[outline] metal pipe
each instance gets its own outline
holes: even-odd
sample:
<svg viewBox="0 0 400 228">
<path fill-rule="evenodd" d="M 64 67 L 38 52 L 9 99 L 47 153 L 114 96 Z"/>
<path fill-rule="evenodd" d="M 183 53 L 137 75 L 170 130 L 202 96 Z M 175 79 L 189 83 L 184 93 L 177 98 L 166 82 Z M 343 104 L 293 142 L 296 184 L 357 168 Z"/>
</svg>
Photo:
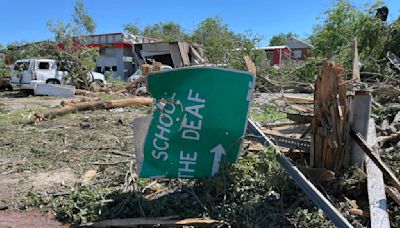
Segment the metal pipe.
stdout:
<svg viewBox="0 0 400 228">
<path fill-rule="evenodd" d="M 340 213 L 330 202 L 301 172 L 297 167 L 293 165 L 289 159 L 283 154 L 279 152 L 278 160 L 281 165 L 285 170 L 289 176 L 291 176 L 298 186 L 300 186 L 303 190 L 308 196 L 325 214 L 337 227 L 353 227 Z M 248 124 L 247 128 L 248 132 L 253 135 L 253 139 L 259 142 L 265 146 L 271 146 L 279 150 L 273 143 L 256 125 L 252 120 L 248 119 Z"/>
<path fill-rule="evenodd" d="M 363 89 L 365 90 L 361 90 L 355 91 L 355 94 L 351 102 L 351 106 L 350 123 L 353 129 L 358 132 L 362 135 L 365 140 L 368 135 L 369 122 L 371 111 L 371 102 L 372 98 L 369 90 Z M 362 167 L 364 163 L 365 159 L 365 155 L 363 151 L 355 141 L 351 139 L 350 154 L 350 166 L 357 166 Z"/>
</svg>

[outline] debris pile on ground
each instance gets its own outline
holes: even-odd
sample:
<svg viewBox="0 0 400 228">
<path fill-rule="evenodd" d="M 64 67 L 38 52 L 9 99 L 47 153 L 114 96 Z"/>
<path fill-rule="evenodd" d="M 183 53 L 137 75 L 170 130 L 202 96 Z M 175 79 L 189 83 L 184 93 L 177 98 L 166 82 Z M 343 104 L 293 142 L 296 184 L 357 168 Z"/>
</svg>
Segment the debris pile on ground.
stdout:
<svg viewBox="0 0 400 228">
<path fill-rule="evenodd" d="M 107 39 L 96 49 L 81 37 L 72 37 L 67 30 L 60 34 L 61 27 L 53 29 L 58 36 L 56 42 L 34 43 L 35 49 L 50 54 L 51 59 L 37 59 L 27 50 L 20 54 L 28 58 L 18 60 L 11 68 L 13 84 L 7 79 L 0 79 L 0 199 L 0 226 L 12 224 L 21 218 L 31 219 L 28 212 L 39 210 L 37 224 L 45 226 L 41 216 L 69 224 L 87 226 L 172 226 L 295 227 L 400 227 L 400 62 L 398 45 L 400 20 L 386 24 L 387 8 L 380 7 L 375 17 L 371 13 L 359 12 L 341 0 L 327 14 L 327 18 L 309 39 L 317 48 L 287 33 L 285 45 L 257 48 L 258 38 L 235 33 L 215 18 L 206 19 L 190 36 L 180 31 L 178 38 L 191 42 L 172 42 L 141 36 L 126 36 L 122 34 L 106 34 Z M 109 48 L 121 48 L 123 67 L 117 64 L 104 67 L 101 61 L 94 61 L 99 54 L 108 55 Z M 195 164 L 203 172 L 198 179 L 167 179 L 178 176 L 180 170 L 194 172 Z M 21 91 L 8 91 L 11 84 L 23 89 L 23 84 L 49 96 L 31 96 Z M 143 167 L 144 148 L 153 162 L 145 175 L 134 167 Z M 70 72 L 70 80 L 80 89 L 67 87 L 64 82 L 55 80 L 55 76 Z M 194 134 L 195 141 L 182 140 L 182 146 L 173 147 L 187 129 Z M 50 72 L 50 77 L 36 85 L 38 69 Z M 144 124 L 161 123 L 133 132 L 136 117 Z M 221 141 L 232 136 L 228 150 L 235 150 L 236 157 L 227 158 L 231 151 L 225 150 Z M 206 165 L 195 162 L 205 150 L 210 158 Z M 202 83 L 205 93 L 216 94 L 222 100 L 210 99 L 199 92 Z M 200 133 L 207 143 L 214 145 L 211 150 L 200 147 Z M 222 72 L 244 74 L 234 79 L 225 79 Z M 237 105 L 245 101 L 247 107 L 231 108 L 226 103 Z M 208 74 L 197 77 L 194 71 L 208 70 Z M 104 75 L 91 72 L 95 69 L 108 74 L 107 83 Z M 68 101 L 52 95 L 69 95 Z M 230 129 L 239 122 L 243 127 L 238 130 Z M 102 35 L 92 35 L 88 39 L 101 39 Z M 288 47 L 292 42 L 305 48 Z M 193 79 L 189 87 L 183 81 Z M 163 30 L 165 25 L 160 23 L 157 28 Z M 8 50 L 24 49 L 23 45 Z M 234 124 L 224 122 L 233 118 Z M 115 40 L 122 36 L 122 43 Z M 192 74 L 178 74 L 185 71 Z"/>
</svg>

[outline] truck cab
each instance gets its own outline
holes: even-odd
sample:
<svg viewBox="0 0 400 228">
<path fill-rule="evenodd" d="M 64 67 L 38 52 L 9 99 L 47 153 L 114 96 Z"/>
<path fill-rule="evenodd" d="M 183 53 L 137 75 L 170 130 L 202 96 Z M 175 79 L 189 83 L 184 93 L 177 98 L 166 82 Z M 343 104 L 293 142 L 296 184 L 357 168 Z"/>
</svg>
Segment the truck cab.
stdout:
<svg viewBox="0 0 400 228">
<path fill-rule="evenodd" d="M 11 71 L 11 79 L 10 83 L 13 88 L 19 88 L 25 90 L 34 90 L 37 84 L 68 84 L 70 81 L 69 76 L 69 72 L 59 63 L 55 60 L 51 59 L 22 59 L 16 61 Z M 92 80 L 98 84 L 102 85 L 106 85 L 106 83 L 104 75 L 94 72 L 92 72 L 90 76 L 92 76 Z"/>
</svg>

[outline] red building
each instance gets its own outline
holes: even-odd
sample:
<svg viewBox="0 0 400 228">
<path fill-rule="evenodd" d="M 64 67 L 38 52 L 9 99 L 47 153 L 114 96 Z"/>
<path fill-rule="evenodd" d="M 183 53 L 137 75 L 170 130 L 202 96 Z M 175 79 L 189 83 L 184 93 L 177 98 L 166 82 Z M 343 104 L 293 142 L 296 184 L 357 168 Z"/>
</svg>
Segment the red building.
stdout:
<svg viewBox="0 0 400 228">
<path fill-rule="evenodd" d="M 271 65 L 280 65 L 286 60 L 291 59 L 292 53 L 291 49 L 287 46 L 270 46 L 266 47 L 257 48 L 260 49 L 265 50 L 267 57 L 271 62 Z"/>
<path fill-rule="evenodd" d="M 293 36 L 289 38 L 285 45 L 288 47 L 289 47 L 292 52 L 292 58 L 294 59 L 303 60 L 311 56 L 311 52 L 314 47 L 311 45 Z"/>
</svg>

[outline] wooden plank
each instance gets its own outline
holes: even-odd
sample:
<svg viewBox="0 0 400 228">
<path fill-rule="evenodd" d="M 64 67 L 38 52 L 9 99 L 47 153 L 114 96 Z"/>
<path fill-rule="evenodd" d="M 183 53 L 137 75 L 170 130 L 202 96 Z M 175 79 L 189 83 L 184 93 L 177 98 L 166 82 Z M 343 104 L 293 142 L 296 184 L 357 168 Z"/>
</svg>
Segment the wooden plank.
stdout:
<svg viewBox="0 0 400 228">
<path fill-rule="evenodd" d="M 124 227 L 147 226 L 201 226 L 210 225 L 221 224 L 221 222 L 216 220 L 210 219 L 196 218 L 180 219 L 182 220 L 177 219 L 173 219 L 170 217 L 156 217 L 154 218 L 134 218 L 116 219 L 112 219 L 95 222 L 91 224 L 86 224 L 83 226 L 100 227 Z"/>
<path fill-rule="evenodd" d="M 311 107 L 309 107 L 298 105 L 291 105 L 290 107 L 295 110 L 301 112 L 312 112 L 315 110 Z"/>
<path fill-rule="evenodd" d="M 312 122 L 313 117 L 312 115 L 302 114 L 286 113 L 288 119 L 297 123 L 298 124 L 307 124 Z"/>
<path fill-rule="evenodd" d="M 178 42 L 173 42 L 169 43 L 169 49 L 170 53 L 174 66 L 174 68 L 184 67 L 184 65 L 181 56 L 180 49 L 178 45 Z"/>
<path fill-rule="evenodd" d="M 283 97 L 289 102 L 304 104 L 312 104 L 314 103 L 314 99 L 312 98 L 297 97 L 284 95 Z"/>
<path fill-rule="evenodd" d="M 253 140 L 257 141 L 266 146 L 270 146 L 280 153 L 278 153 L 278 160 L 281 165 L 285 170 L 288 175 L 295 181 L 297 185 L 301 187 L 308 196 L 325 214 L 337 227 L 353 227 L 343 216 L 319 190 L 313 185 L 295 165 L 283 154 L 279 152 L 279 150 L 273 143 L 256 125 L 252 120 L 248 119 L 248 126 L 247 130 L 250 134 L 254 136 Z"/>
<path fill-rule="evenodd" d="M 398 191 L 394 188 L 389 186 L 385 186 L 385 191 L 399 206 L 400 204 L 400 195 L 399 191 Z"/>
<path fill-rule="evenodd" d="M 385 186 L 382 173 L 376 165 L 367 157 L 365 162 L 367 175 L 367 185 L 370 214 L 371 228 L 390 227 L 389 215 L 387 211 L 387 202 L 385 192 Z M 375 122 L 373 119 L 369 119 L 369 124 L 367 140 L 368 145 L 372 148 L 377 145 L 377 138 L 376 133 Z"/>
<path fill-rule="evenodd" d="M 368 145 L 362 137 L 360 133 L 356 132 L 353 128 L 351 128 L 350 133 L 350 135 L 357 143 L 365 153 L 374 163 L 383 173 L 383 174 L 392 184 L 399 192 L 400 190 L 400 182 L 393 172 L 391 170 L 380 158 L 380 157 L 374 154 L 373 151 Z"/>
<path fill-rule="evenodd" d="M 335 180 L 335 174 L 333 171 L 324 169 L 322 168 L 317 168 L 303 167 L 299 167 L 300 170 L 305 173 L 309 175 L 313 178 L 314 178 L 320 182 L 331 182 Z"/>
<path fill-rule="evenodd" d="M 190 66 L 191 64 L 189 57 L 189 44 L 185 42 L 178 42 L 177 41 L 180 52 L 180 55 L 182 60 L 183 66 Z"/>
</svg>

